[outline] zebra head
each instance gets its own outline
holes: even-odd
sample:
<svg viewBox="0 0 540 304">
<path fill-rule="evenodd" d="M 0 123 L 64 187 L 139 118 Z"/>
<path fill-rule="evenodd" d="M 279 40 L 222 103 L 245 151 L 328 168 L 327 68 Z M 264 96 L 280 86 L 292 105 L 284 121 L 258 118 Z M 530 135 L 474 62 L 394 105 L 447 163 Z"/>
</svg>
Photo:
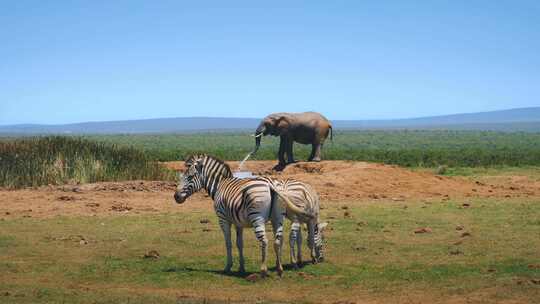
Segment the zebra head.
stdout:
<svg viewBox="0 0 540 304">
<path fill-rule="evenodd" d="M 325 246 L 324 236 L 323 232 L 328 223 L 324 222 L 325 223 L 317 223 L 317 225 L 315 225 L 314 232 L 314 240 L 315 244 L 314 245 L 315 255 L 313 258 L 315 263 L 316 262 L 320 262 L 324 261 L 324 244 Z"/>
<path fill-rule="evenodd" d="M 178 184 L 177 189 L 174 195 L 175 201 L 179 204 L 181 204 L 189 197 L 194 193 L 199 191 L 203 186 L 201 179 L 202 162 L 202 158 L 191 157 L 185 162 L 186 168 L 184 174 L 180 173 L 178 177 L 179 181 Z"/>
</svg>

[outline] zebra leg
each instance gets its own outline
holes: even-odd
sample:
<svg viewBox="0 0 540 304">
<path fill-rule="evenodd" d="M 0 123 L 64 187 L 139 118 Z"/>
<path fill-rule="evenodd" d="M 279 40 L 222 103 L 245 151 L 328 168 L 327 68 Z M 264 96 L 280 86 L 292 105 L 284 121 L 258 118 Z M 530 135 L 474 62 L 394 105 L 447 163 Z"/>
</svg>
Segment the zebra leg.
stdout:
<svg viewBox="0 0 540 304">
<path fill-rule="evenodd" d="M 226 265 L 224 271 L 226 273 L 230 272 L 231 268 L 233 264 L 232 253 L 232 248 L 231 229 L 231 225 L 228 221 L 220 220 L 220 226 L 222 230 L 224 235 L 226 248 L 227 256 L 227 260 Z"/>
<path fill-rule="evenodd" d="M 297 244 L 297 267 L 301 267 L 302 265 L 302 256 L 301 252 L 302 244 L 302 230 L 301 223 L 298 223 L 298 227 Z"/>
<path fill-rule="evenodd" d="M 240 266 L 239 267 L 239 272 L 244 274 L 245 270 L 245 262 L 243 252 L 243 228 L 237 226 L 236 229 L 236 244 L 238 249 L 239 255 L 239 262 Z"/>
<path fill-rule="evenodd" d="M 315 229 L 314 225 L 311 220 L 307 223 L 308 231 L 308 246 L 310 250 L 311 254 L 312 262 L 314 264 L 318 263 L 317 262 L 315 251 L 314 228 Z"/>
<path fill-rule="evenodd" d="M 266 276 L 267 272 L 267 266 L 266 262 L 267 250 L 268 240 L 266 236 L 265 229 L 264 220 L 253 225 L 254 227 L 255 235 L 257 239 L 260 243 L 261 249 L 261 268 L 260 268 L 262 276 Z"/>
<path fill-rule="evenodd" d="M 295 247 L 298 243 L 297 239 L 300 226 L 301 225 L 297 222 L 293 222 L 291 225 L 291 229 L 289 237 L 290 251 L 290 256 L 291 262 L 295 268 L 298 268 L 298 266 L 295 251 Z M 298 247 L 298 251 L 300 251 L 300 247 Z"/>
<path fill-rule="evenodd" d="M 279 276 L 281 276 L 283 272 L 283 267 L 281 261 L 281 254 L 282 250 L 281 250 L 283 242 L 283 216 L 281 215 L 274 215 L 273 218 L 272 222 L 274 237 L 274 249 L 276 256 L 276 269 L 278 273 Z M 274 208 L 277 209 L 279 208 Z"/>
</svg>

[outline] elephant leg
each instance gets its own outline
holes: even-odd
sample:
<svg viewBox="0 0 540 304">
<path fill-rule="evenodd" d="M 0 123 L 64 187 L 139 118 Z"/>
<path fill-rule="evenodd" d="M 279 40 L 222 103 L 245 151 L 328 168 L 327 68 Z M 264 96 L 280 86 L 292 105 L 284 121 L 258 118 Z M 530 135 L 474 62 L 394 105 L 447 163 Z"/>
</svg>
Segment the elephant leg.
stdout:
<svg viewBox="0 0 540 304">
<path fill-rule="evenodd" d="M 316 144 L 312 144 L 312 147 L 310 155 L 308 159 L 308 161 L 313 161 L 313 159 L 315 155 L 317 147 L 317 145 Z"/>
<path fill-rule="evenodd" d="M 321 160 L 320 153 L 321 155 L 321 149 L 323 144 L 321 143 L 317 144 L 313 144 L 312 147 L 312 153 L 313 157 L 311 160 L 311 161 L 320 162 Z"/>
<path fill-rule="evenodd" d="M 287 148 L 287 139 L 285 136 L 281 136 L 280 139 L 280 143 L 278 155 L 279 164 L 284 166 L 286 164 L 285 155 Z"/>
<path fill-rule="evenodd" d="M 293 154 L 293 146 L 294 142 L 293 139 L 289 138 L 287 141 L 287 149 L 288 163 L 295 163 L 294 157 Z"/>
</svg>

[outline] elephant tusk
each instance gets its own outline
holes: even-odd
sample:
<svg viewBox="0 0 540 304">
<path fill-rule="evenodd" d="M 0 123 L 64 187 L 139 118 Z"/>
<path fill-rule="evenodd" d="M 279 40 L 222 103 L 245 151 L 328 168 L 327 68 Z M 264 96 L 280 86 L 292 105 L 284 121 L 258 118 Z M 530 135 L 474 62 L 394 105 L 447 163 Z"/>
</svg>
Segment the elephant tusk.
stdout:
<svg viewBox="0 0 540 304">
<path fill-rule="evenodd" d="M 264 134 L 260 133 L 257 135 L 250 135 L 254 137 L 256 137 L 254 138 L 260 137 Z"/>
</svg>

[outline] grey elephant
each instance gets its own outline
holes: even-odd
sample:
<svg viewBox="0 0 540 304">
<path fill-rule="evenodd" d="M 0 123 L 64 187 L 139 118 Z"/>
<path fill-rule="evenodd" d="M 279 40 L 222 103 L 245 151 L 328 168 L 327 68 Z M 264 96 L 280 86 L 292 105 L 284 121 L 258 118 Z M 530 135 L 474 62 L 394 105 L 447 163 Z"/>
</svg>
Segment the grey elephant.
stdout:
<svg viewBox="0 0 540 304">
<path fill-rule="evenodd" d="M 322 115 L 316 112 L 304 112 L 302 113 L 274 113 L 267 116 L 260 123 L 255 132 L 255 148 L 252 154 L 256 153 L 260 146 L 262 136 L 270 135 L 275 136 L 280 136 L 280 145 L 278 155 L 279 162 L 275 169 L 280 170 L 284 168 L 287 164 L 295 162 L 293 154 L 293 143 L 296 142 L 303 144 L 312 144 L 312 150 L 308 160 L 317 162 L 321 160 L 321 149 L 329 133 L 331 140 L 333 136 L 331 123 Z M 287 156 L 287 162 L 285 158 L 285 153 Z"/>
</svg>

